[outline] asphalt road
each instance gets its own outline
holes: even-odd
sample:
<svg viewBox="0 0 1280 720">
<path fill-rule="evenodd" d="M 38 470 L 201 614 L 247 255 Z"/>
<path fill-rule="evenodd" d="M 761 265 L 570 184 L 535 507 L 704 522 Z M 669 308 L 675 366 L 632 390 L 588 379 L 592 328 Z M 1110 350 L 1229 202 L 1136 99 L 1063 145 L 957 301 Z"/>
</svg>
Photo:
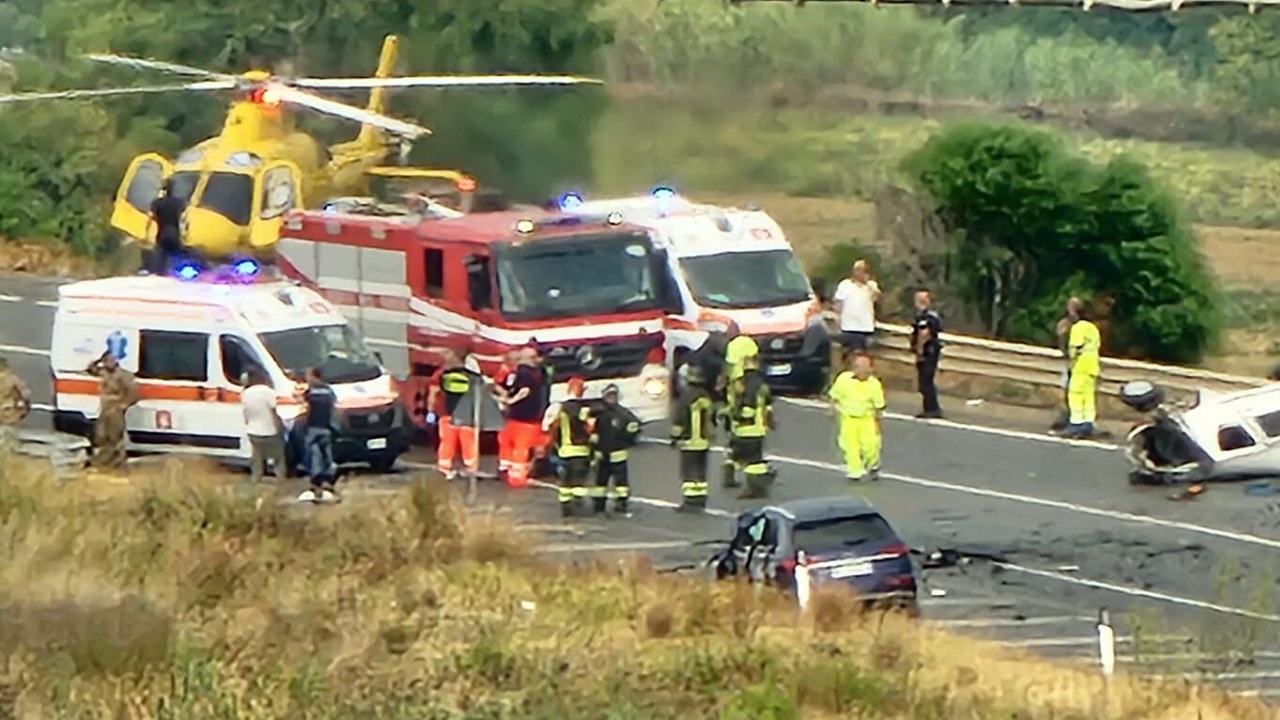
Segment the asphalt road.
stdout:
<svg viewBox="0 0 1280 720">
<path fill-rule="evenodd" d="M 1280 698 L 1280 608 L 1275 608 L 1280 551 L 1280 501 L 1246 496 L 1238 486 L 1222 486 L 1189 503 L 1170 503 L 1162 493 L 1127 486 L 1123 459 L 1117 449 L 1096 443 L 1068 443 L 1024 429 L 916 421 L 896 414 L 887 419 L 883 480 L 855 489 L 841 475 L 831 420 L 811 402 L 783 402 L 778 411 L 780 429 L 769 447 L 780 472 L 774 500 L 860 492 L 876 504 L 914 548 L 946 547 L 1002 558 L 950 569 L 925 571 L 924 617 L 954 628 L 1040 653 L 1089 661 L 1097 657 L 1095 619 L 1099 608 L 1108 607 L 1121 638 L 1119 659 L 1156 674 L 1193 673 L 1233 690 Z M 552 551 L 571 556 L 605 551 L 644 552 L 669 567 L 695 564 L 709 553 L 689 542 L 725 537 L 733 514 L 747 506 L 725 491 L 713 488 L 710 513 L 698 518 L 673 513 L 678 496 L 675 456 L 669 448 L 650 445 L 637 450 L 632 460 L 633 492 L 639 499 L 635 518 L 572 521 L 563 533 L 552 533 Z M 0 352 L 31 386 L 37 404 L 51 404 L 47 352 L 57 283 L 33 278 L 0 278 Z M 560 526 L 552 495 L 535 490 L 512 492 L 489 484 L 481 501 L 505 508 L 525 521 Z M 405 465 L 424 466 L 430 457 L 416 450 Z M 36 413 L 29 422 L 48 424 L 47 413 Z"/>
</svg>

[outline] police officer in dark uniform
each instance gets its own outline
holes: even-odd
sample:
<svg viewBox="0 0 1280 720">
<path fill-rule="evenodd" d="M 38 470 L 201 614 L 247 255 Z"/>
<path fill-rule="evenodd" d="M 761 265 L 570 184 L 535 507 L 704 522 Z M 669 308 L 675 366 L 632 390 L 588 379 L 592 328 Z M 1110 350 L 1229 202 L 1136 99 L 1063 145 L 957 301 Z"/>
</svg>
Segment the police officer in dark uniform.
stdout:
<svg viewBox="0 0 1280 720">
<path fill-rule="evenodd" d="M 707 508 L 709 455 L 715 410 L 715 405 L 707 386 L 708 381 L 697 364 L 687 367 L 686 381 L 679 395 L 675 411 L 672 416 L 671 442 L 680 452 L 679 465 L 680 469 L 682 502 L 678 510 L 684 512 L 702 512 Z"/>
<path fill-rule="evenodd" d="M 932 307 L 931 292 L 926 288 L 921 288 L 916 293 L 911 344 L 915 358 L 917 373 L 918 387 L 922 400 L 922 412 L 916 416 L 922 418 L 942 418 L 935 381 L 943 345 L 940 336 L 943 330 L 942 318 Z"/>
<path fill-rule="evenodd" d="M 737 472 L 741 468 L 747 484 L 738 499 L 756 499 L 768 497 L 769 490 L 775 478 L 774 470 L 765 459 L 765 438 L 776 427 L 772 410 L 772 395 L 759 370 L 758 356 L 749 356 L 743 360 L 742 375 L 734 381 L 730 394 L 733 399 L 725 414 L 726 425 L 730 433 L 730 456 L 722 467 L 724 487 L 738 487 Z"/>
<path fill-rule="evenodd" d="M 186 201 L 173 194 L 172 179 L 165 179 L 161 194 L 151 203 L 149 223 L 156 226 L 156 243 L 145 269 L 155 274 L 166 274 L 171 271 L 172 267 L 186 255 L 182 235 L 182 220 L 186 207 Z"/>
<path fill-rule="evenodd" d="M 642 424 L 637 416 L 619 403 L 620 390 L 617 385 L 610 384 L 603 391 L 601 404 L 595 415 L 596 453 L 597 457 L 596 482 L 591 491 L 595 512 L 605 512 L 611 497 L 614 511 L 628 516 L 630 491 L 628 469 L 629 449 L 634 446 Z M 610 491 L 610 480 L 614 485 Z"/>
</svg>

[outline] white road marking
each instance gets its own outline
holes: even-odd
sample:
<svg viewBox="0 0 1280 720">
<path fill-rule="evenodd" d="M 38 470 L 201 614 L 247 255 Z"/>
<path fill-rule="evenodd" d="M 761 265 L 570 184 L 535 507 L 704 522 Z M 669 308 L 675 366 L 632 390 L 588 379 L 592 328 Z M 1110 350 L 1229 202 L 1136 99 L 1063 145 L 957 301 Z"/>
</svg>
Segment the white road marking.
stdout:
<svg viewBox="0 0 1280 720">
<path fill-rule="evenodd" d="M 1007 570 L 1031 575 L 1039 577 L 1132 596 L 1144 598 L 1252 619 L 1280 623 L 1280 615 L 1266 614 L 1219 604 L 1173 595 L 1132 586 L 1116 584 L 1027 567 L 1015 564 L 998 562 L 994 564 Z"/>
<path fill-rule="evenodd" d="M 593 543 L 589 542 L 549 544 L 538 548 L 539 552 L 552 553 L 597 552 L 620 552 L 671 549 L 687 549 L 692 547 L 688 541 L 654 541 L 652 542 Z"/>
<path fill-rule="evenodd" d="M 886 412 L 884 417 L 895 420 L 913 422 L 944 428 L 974 432 L 1016 439 L 1052 443 L 1069 446 L 1114 451 L 1122 448 L 1117 444 L 1091 440 L 1074 440 L 1055 436 L 1044 433 L 1038 433 L 981 425 L 974 425 L 943 419 L 927 419 L 917 418 L 911 415 L 893 412 Z M 809 398 L 779 398 L 784 402 L 801 408 L 825 410 L 829 406 L 825 402 Z"/>
<path fill-rule="evenodd" d="M 54 300 L 37 300 L 34 304 L 38 306 L 52 308 L 56 308 L 58 305 L 58 301 Z"/>
<path fill-rule="evenodd" d="M 1195 533 L 1273 549 L 1280 549 L 1280 540 L 1207 526 L 1126 512 L 1105 509 L 1068 502 L 975 486 L 952 483 L 893 473 L 881 472 L 881 479 L 917 486 L 960 493 L 1049 508 L 1109 519 Z M 767 459 L 777 462 L 827 471 L 843 475 L 843 465 L 787 456 L 769 455 Z M 714 447 L 717 452 L 724 452 L 724 448 Z"/>
<path fill-rule="evenodd" d="M 34 411 L 53 412 L 55 408 L 52 404 L 36 403 L 32 403 L 31 408 Z"/>
<path fill-rule="evenodd" d="M 18 345 L 0 345 L 0 353 L 11 353 L 31 355 L 48 357 L 50 354 L 50 350 L 44 350 Z"/>
<path fill-rule="evenodd" d="M 917 601 L 921 607 L 988 607 L 994 609 L 1016 608 L 1017 602 L 1013 600 L 1000 599 L 988 597 L 937 598 L 927 597 L 922 597 Z"/>
<path fill-rule="evenodd" d="M 19 296 L 10 295 L 4 294 L 0 294 L 0 302 L 19 302 L 23 300 L 23 298 Z"/>
</svg>

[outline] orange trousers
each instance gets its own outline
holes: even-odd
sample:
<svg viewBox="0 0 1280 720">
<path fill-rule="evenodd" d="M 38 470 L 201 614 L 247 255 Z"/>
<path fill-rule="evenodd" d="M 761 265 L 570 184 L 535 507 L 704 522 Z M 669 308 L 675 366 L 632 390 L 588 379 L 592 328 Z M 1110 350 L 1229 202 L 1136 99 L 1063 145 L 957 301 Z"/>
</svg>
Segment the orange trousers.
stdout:
<svg viewBox="0 0 1280 720">
<path fill-rule="evenodd" d="M 453 424 L 450 416 L 441 416 L 438 425 L 439 442 L 437 450 L 437 467 L 441 473 L 447 475 L 453 472 L 455 460 L 460 452 L 465 470 L 474 474 L 478 469 L 479 464 L 477 434 L 475 427 L 458 426 Z"/>
<path fill-rule="evenodd" d="M 535 451 L 541 447 L 545 440 L 545 434 L 542 430 L 540 422 L 524 422 L 508 420 L 505 427 L 508 438 L 509 447 L 507 481 L 510 487 L 524 487 L 528 485 Z"/>
</svg>

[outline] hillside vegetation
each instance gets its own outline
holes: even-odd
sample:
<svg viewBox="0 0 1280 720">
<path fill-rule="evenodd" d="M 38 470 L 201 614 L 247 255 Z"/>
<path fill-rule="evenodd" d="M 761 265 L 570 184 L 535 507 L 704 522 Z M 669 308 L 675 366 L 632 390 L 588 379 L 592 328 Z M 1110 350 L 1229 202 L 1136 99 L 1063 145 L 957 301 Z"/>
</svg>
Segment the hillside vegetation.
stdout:
<svg viewBox="0 0 1280 720">
<path fill-rule="evenodd" d="M 1156 685 L 1120 677 L 1107 697 L 1097 673 L 1005 653 L 892 616 L 859 616 L 843 595 L 822 595 L 801 619 L 784 599 L 743 586 L 712 587 L 702 579 L 660 574 L 641 561 L 571 567 L 546 564 L 536 557 L 537 539 L 487 516 L 468 516 L 443 485 L 422 477 L 392 496 L 352 491 L 342 507 L 303 508 L 232 488 L 229 477 L 192 463 L 135 471 L 130 486 L 75 479 L 73 491 L 31 465 L 6 460 L 0 482 L 0 544 L 5 556 L 0 624 L 0 713 L 14 718 L 238 720 L 417 720 L 443 718 L 502 720 L 889 718 L 907 720 L 1014 717 L 1030 720 L 1111 717 L 1159 720 L 1262 720 L 1264 706 L 1182 684 Z"/>
</svg>

